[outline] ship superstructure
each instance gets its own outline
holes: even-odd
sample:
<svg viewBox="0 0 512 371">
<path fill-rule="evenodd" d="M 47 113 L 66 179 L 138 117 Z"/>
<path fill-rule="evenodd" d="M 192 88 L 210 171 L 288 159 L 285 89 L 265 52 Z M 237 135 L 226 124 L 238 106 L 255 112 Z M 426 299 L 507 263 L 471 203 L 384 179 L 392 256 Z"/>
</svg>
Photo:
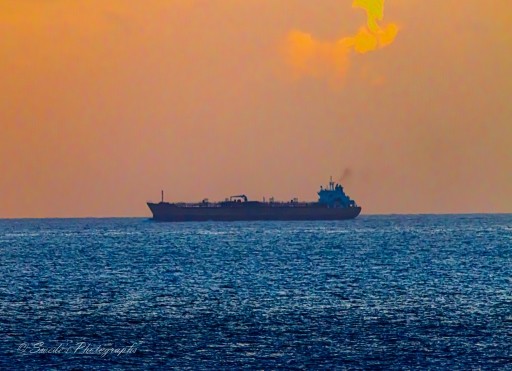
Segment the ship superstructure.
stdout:
<svg viewBox="0 0 512 371">
<path fill-rule="evenodd" d="M 318 194 L 319 198 L 318 203 L 327 205 L 331 207 L 357 207 L 355 201 L 350 199 L 350 197 L 346 195 L 343 188 L 340 184 L 335 184 L 332 180 L 332 176 L 328 188 L 324 189 L 321 185 L 319 193 Z"/>
</svg>

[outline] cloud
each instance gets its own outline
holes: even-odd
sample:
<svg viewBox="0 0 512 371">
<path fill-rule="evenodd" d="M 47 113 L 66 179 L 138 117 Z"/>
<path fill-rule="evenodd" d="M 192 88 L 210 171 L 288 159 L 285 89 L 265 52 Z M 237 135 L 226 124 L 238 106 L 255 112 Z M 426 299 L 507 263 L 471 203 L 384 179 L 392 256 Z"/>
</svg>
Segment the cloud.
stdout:
<svg viewBox="0 0 512 371">
<path fill-rule="evenodd" d="M 319 40 L 309 33 L 298 30 L 291 31 L 288 35 L 286 45 L 286 53 L 288 62 L 295 76 L 331 77 L 343 78 L 350 67 L 350 55 L 354 53 L 364 54 L 384 48 L 393 43 L 399 31 L 399 27 L 394 22 L 383 27 L 378 24 L 384 17 L 384 0 L 354 0 L 352 6 L 356 8 L 361 8 L 367 12 L 367 23 L 359 28 L 358 32 L 351 36 L 342 37 L 334 41 L 327 41 Z"/>
</svg>

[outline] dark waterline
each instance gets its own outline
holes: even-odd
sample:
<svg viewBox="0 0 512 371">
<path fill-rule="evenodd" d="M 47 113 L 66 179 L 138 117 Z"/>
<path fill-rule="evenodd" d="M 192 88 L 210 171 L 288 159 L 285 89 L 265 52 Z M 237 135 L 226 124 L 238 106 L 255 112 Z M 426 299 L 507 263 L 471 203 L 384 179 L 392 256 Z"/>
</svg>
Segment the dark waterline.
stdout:
<svg viewBox="0 0 512 371">
<path fill-rule="evenodd" d="M 0 330 L 0 369 L 158 369 L 317 368 L 456 369 L 481 368 L 512 368 L 512 214 L 487 215 L 469 214 L 465 215 L 410 215 L 364 216 L 352 221 L 318 222 L 153 223 L 146 218 L 59 219 L 30 219 L 0 220 Z M 124 349 L 130 354 L 96 354 L 110 348 Z M 58 354 L 30 354 L 44 348 L 50 348 Z"/>
</svg>

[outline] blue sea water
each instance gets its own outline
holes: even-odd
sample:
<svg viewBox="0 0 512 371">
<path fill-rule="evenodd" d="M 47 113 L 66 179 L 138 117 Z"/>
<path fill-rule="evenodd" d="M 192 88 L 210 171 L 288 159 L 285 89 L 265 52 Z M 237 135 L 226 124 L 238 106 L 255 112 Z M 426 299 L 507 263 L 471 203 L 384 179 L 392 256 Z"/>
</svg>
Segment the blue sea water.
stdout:
<svg viewBox="0 0 512 371">
<path fill-rule="evenodd" d="M 107 369 L 412 369 L 512 369 L 512 215 L 427 215 L 419 216 L 362 216 L 355 220 L 335 222 L 155 223 L 142 218 L 0 220 L 0 369 Z"/>
</svg>

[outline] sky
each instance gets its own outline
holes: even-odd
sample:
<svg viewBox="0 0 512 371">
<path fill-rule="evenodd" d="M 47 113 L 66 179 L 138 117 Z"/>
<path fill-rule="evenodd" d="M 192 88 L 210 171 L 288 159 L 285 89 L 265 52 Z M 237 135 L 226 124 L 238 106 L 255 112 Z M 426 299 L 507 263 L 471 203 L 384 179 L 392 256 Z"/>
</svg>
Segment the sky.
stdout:
<svg viewBox="0 0 512 371">
<path fill-rule="evenodd" d="M 318 188 L 332 177 L 343 184 L 347 193 L 369 214 L 410 213 L 481 213 L 512 212 L 512 2 L 508 0 L 386 0 L 381 10 L 377 0 L 201 0 L 0 0 L 0 218 L 57 217 L 151 216 L 145 201 L 159 199 L 162 188 L 168 201 L 222 200 L 227 196 L 244 193 L 253 200 L 272 196 L 280 200 L 316 200 Z"/>
</svg>

